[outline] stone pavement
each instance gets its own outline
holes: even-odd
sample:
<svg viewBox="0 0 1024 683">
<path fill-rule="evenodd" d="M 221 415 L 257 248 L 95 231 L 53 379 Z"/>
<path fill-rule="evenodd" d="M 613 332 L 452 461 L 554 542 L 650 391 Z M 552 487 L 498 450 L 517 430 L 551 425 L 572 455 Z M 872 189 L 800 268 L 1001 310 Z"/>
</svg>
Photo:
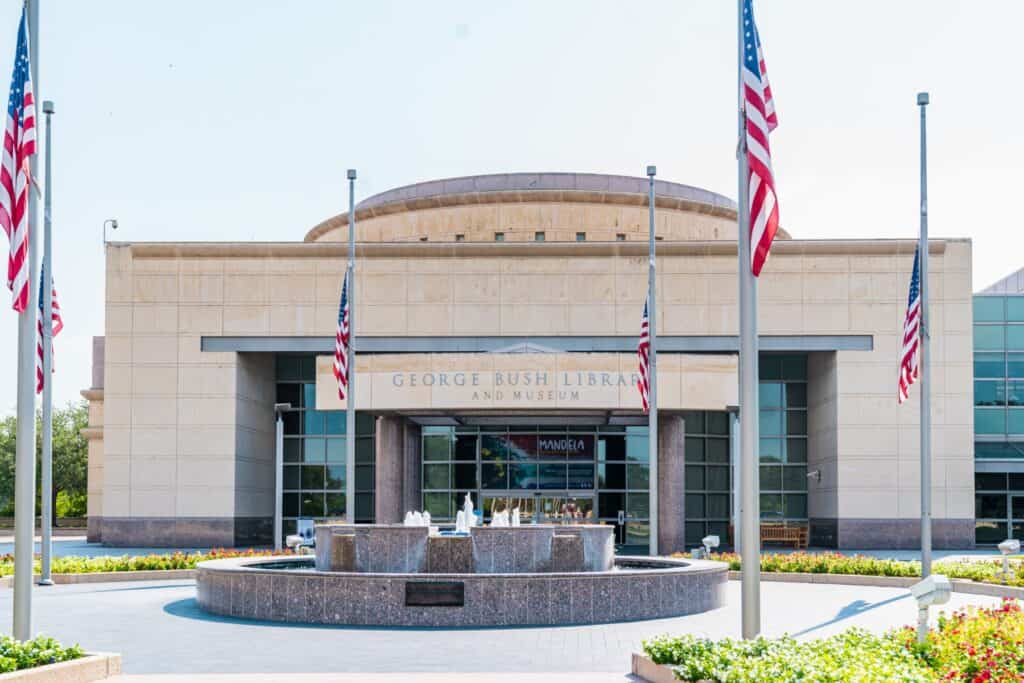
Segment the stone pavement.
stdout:
<svg viewBox="0 0 1024 683">
<path fill-rule="evenodd" d="M 210 616 L 196 607 L 194 581 L 160 581 L 54 586 L 34 590 L 34 623 L 36 631 L 52 635 L 67 643 L 81 643 L 86 649 L 122 653 L 124 673 L 185 675 L 223 673 L 445 673 L 563 673 L 599 672 L 622 675 L 629 670 L 629 657 L 643 639 L 664 633 L 690 632 L 711 637 L 739 635 L 739 583 L 728 583 L 726 608 L 681 618 L 588 626 L 487 629 L 445 629 L 324 627 L 239 620 Z M 822 637 L 855 625 L 878 631 L 914 622 L 916 608 L 906 589 L 805 584 L 763 583 L 762 590 L 765 633 L 771 637 L 789 633 L 801 638 Z M 996 604 L 995 598 L 954 594 L 949 609 L 969 604 Z M 0 591 L 0 624 L 10 624 L 12 591 Z M 365 675 L 357 680 L 379 680 Z"/>
</svg>

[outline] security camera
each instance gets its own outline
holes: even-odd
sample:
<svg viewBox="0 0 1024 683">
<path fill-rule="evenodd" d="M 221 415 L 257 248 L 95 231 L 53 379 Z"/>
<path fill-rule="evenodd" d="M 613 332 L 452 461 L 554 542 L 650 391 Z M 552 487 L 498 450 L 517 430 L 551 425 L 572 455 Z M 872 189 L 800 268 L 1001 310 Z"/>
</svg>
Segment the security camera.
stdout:
<svg viewBox="0 0 1024 683">
<path fill-rule="evenodd" d="M 1016 539 L 1008 539 L 998 544 L 998 548 L 1004 556 L 1007 556 L 1020 553 L 1021 545 L 1020 541 Z"/>
<path fill-rule="evenodd" d="M 111 220 L 111 228 L 116 230 L 118 227 L 118 222 L 116 219 L 112 219 L 114 220 Z"/>
<path fill-rule="evenodd" d="M 809 471 L 806 475 L 807 479 L 814 479 L 818 482 L 820 482 L 822 477 L 821 471 L 816 469 L 816 470 Z"/>
<path fill-rule="evenodd" d="M 945 576 L 937 574 L 933 574 L 923 580 L 911 586 L 911 591 L 918 604 L 919 608 L 925 609 L 931 606 L 944 604 L 949 601 L 952 589 L 949 579 Z"/>
<path fill-rule="evenodd" d="M 720 543 L 720 538 L 716 535 L 711 535 L 704 537 L 701 541 L 705 551 L 705 555 L 709 557 L 713 548 L 719 547 Z"/>
</svg>

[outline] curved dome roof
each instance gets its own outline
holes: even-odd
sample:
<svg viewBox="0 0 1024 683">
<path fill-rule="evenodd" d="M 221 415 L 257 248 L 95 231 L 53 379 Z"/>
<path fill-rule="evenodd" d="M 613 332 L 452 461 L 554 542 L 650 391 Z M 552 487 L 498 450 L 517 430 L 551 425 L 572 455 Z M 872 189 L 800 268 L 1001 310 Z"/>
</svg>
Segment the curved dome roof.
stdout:
<svg viewBox="0 0 1024 683">
<path fill-rule="evenodd" d="M 648 178 L 642 177 L 579 173 L 509 173 L 468 176 L 422 182 L 388 190 L 365 199 L 356 205 L 356 221 L 405 212 L 480 204 L 562 202 L 636 206 L 647 206 Z M 655 186 L 657 207 L 711 215 L 735 220 L 737 204 L 729 198 L 700 188 L 656 179 Z M 306 242 L 318 241 L 331 231 L 345 228 L 349 222 L 347 212 L 322 222 L 311 229 L 304 238 Z M 789 237 L 781 230 L 780 237 Z"/>
</svg>

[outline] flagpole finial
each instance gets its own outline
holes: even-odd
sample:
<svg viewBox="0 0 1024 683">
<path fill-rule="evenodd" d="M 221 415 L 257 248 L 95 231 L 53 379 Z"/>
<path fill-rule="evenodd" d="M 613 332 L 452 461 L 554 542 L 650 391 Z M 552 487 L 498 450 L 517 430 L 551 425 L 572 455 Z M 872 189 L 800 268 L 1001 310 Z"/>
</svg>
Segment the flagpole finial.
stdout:
<svg viewBox="0 0 1024 683">
<path fill-rule="evenodd" d="M 922 106 L 930 104 L 930 97 L 928 92 L 919 92 L 917 95 L 917 104 Z"/>
<path fill-rule="evenodd" d="M 348 169 L 347 172 L 347 179 L 350 180 L 355 180 L 357 176 L 357 174 L 356 169 Z"/>
</svg>

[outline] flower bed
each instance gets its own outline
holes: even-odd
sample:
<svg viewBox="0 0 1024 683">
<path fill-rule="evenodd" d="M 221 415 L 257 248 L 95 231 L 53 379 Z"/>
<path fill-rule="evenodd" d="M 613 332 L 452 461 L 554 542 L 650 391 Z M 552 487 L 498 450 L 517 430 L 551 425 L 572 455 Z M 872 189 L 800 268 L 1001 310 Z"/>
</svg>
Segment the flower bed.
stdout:
<svg viewBox="0 0 1024 683">
<path fill-rule="evenodd" d="M 712 681 L 718 683 L 795 682 L 818 683 L 847 682 L 868 683 L 952 681 L 974 683 L 989 681 L 1024 681 L 1024 613 L 1017 601 L 1005 600 L 998 608 L 973 608 L 940 616 L 937 628 L 929 631 L 925 644 L 917 644 L 914 627 L 908 627 L 877 636 L 860 629 L 852 629 L 827 639 L 799 642 L 790 638 L 710 641 L 690 635 L 675 637 L 663 636 L 643 643 L 644 652 L 655 663 L 671 667 L 676 678 L 683 681 Z"/>
<path fill-rule="evenodd" d="M 761 555 L 761 571 L 768 573 L 802 573 L 870 576 L 917 577 L 921 575 L 920 562 L 882 559 L 860 555 L 846 555 L 831 552 L 819 553 L 796 552 L 787 554 L 783 553 Z M 952 578 L 1024 587 L 1024 563 L 1011 563 L 1011 573 L 1004 582 L 1002 575 L 1002 561 L 989 559 L 976 561 L 938 562 L 933 565 L 933 572 Z M 713 553 L 711 559 L 728 563 L 731 570 L 739 570 L 741 565 L 739 554 L 731 553 Z"/>
<path fill-rule="evenodd" d="M 85 654 L 80 646 L 63 647 L 55 639 L 45 636 L 39 636 L 29 641 L 18 641 L 8 636 L 1 636 L 0 641 L 0 673 L 6 673 L 82 658 Z"/>
<path fill-rule="evenodd" d="M 241 557 L 253 557 L 290 554 L 290 551 L 214 549 L 208 552 L 187 553 L 179 552 L 163 555 L 83 557 L 77 556 L 53 557 L 51 567 L 52 574 L 85 574 L 89 573 L 192 569 L 201 561 Z M 14 555 L 7 554 L 0 557 L 0 577 L 14 575 Z M 37 555 L 34 565 L 34 573 L 40 572 L 40 563 Z"/>
</svg>

